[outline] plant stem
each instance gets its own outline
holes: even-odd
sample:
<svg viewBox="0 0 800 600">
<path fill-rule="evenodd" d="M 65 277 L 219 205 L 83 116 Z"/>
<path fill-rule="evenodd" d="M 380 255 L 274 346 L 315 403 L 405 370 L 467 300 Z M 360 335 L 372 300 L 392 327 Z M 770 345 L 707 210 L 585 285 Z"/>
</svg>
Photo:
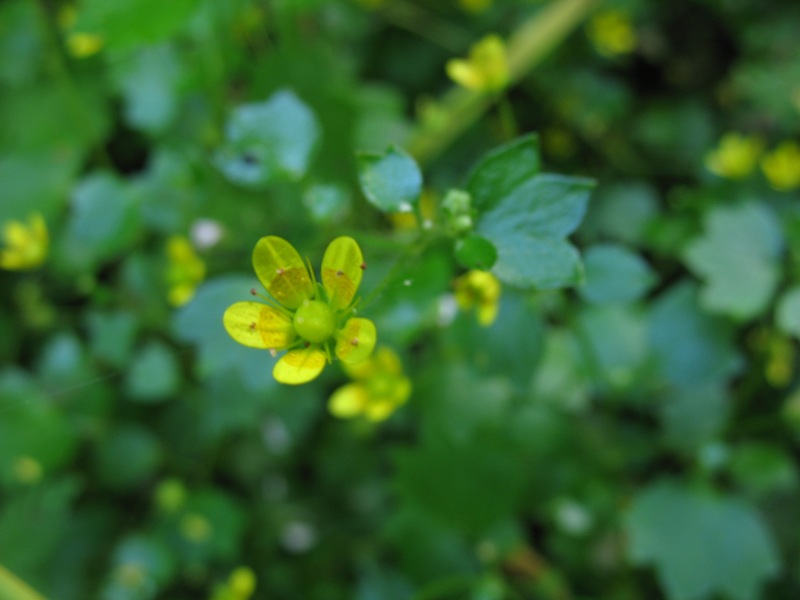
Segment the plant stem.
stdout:
<svg viewBox="0 0 800 600">
<path fill-rule="evenodd" d="M 9 571 L 0 564 L 0 600 L 46 600 L 43 596 L 38 593 Z"/>
<path fill-rule="evenodd" d="M 525 22 L 510 36 L 507 46 L 507 52 L 511 84 L 518 82 L 534 67 L 538 64 L 555 48 L 587 17 L 599 0 L 555 0 Z M 486 94 L 454 87 L 441 99 L 437 112 L 444 117 L 434 123 L 421 123 L 416 131 L 412 133 L 407 149 L 420 163 L 430 162 L 443 151 L 483 114 L 490 108 L 495 98 Z"/>
</svg>

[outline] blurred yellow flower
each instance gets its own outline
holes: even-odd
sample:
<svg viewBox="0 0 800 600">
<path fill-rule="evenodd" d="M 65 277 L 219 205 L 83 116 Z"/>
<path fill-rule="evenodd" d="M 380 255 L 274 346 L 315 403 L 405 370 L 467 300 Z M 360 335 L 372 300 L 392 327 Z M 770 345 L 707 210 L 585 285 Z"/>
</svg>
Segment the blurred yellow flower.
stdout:
<svg viewBox="0 0 800 600">
<path fill-rule="evenodd" d="M 636 47 L 637 37 L 630 17 L 627 12 L 619 10 L 605 10 L 594 16 L 588 24 L 587 34 L 598 53 L 608 57 L 631 53 Z"/>
<path fill-rule="evenodd" d="M 26 484 L 33 484 L 37 483 L 42 479 L 43 473 L 43 468 L 40 462 L 29 456 L 23 455 L 16 458 L 13 462 L 13 471 L 16 478 L 19 482 Z"/>
<path fill-rule="evenodd" d="M 344 365 L 345 370 L 355 382 L 342 386 L 333 393 L 329 401 L 329 410 L 335 416 L 341 418 L 352 418 L 364 415 L 368 420 L 376 422 L 385 420 L 398 408 L 406 402 L 411 392 L 411 383 L 409 378 L 404 375 L 399 357 L 389 347 L 380 347 L 370 359 L 355 365 Z"/>
<path fill-rule="evenodd" d="M 253 571 L 247 567 L 237 567 L 231 574 L 227 582 L 219 586 L 215 589 L 211 600 L 247 600 L 252 597 L 256 587 L 256 577 Z"/>
<path fill-rule="evenodd" d="M 0 249 L 0 268 L 11 270 L 28 270 L 37 268 L 43 263 L 48 253 L 49 241 L 48 233 L 44 219 L 40 213 L 34 213 L 29 216 L 27 224 L 20 221 L 10 220 L 3 225 L 3 233 L 5 248 Z"/>
<path fill-rule="evenodd" d="M 472 270 L 457 278 L 454 283 L 456 301 L 459 307 L 466 312 L 476 308 L 478 323 L 485 327 L 490 326 L 495 320 L 498 312 L 501 287 L 499 280 L 489 271 Z"/>
<path fill-rule="evenodd" d="M 762 141 L 757 136 L 747 136 L 733 131 L 724 135 L 720 140 L 717 147 L 706 154 L 705 159 L 705 165 L 708 170 L 721 177 L 729 179 L 742 179 L 750 175 L 755 168 L 763 147 Z"/>
<path fill-rule="evenodd" d="M 792 380 L 794 374 L 795 352 L 794 347 L 791 341 L 784 337 L 776 335 L 770 339 L 767 348 L 767 359 L 764 367 L 765 379 L 774 387 L 781 388 L 787 386 Z"/>
<path fill-rule="evenodd" d="M 65 33 L 65 43 L 68 53 L 75 58 L 85 58 L 95 54 L 103 47 L 104 41 L 102 37 L 91 33 L 74 31 L 73 29 L 77 20 L 77 11 L 75 6 L 67 4 L 62 7 L 58 15 L 58 22 L 61 28 Z"/>
<path fill-rule="evenodd" d="M 459 0 L 459 4 L 462 9 L 468 12 L 475 13 L 479 13 L 484 11 L 490 7 L 493 3 L 493 0 Z"/>
<path fill-rule="evenodd" d="M 176 235 L 168 238 L 166 251 L 168 260 L 166 277 L 169 288 L 168 293 L 168 300 L 171 305 L 178 306 L 185 304 L 193 297 L 197 287 L 205 277 L 206 269 L 204 261 L 195 253 L 191 243 L 186 237 Z"/>
<path fill-rule="evenodd" d="M 765 155 L 761 162 L 761 169 L 772 187 L 780 191 L 789 191 L 800 187 L 800 145 L 791 139 L 783 142 L 773 151 Z"/>
<path fill-rule="evenodd" d="M 213 532 L 213 527 L 209 520 L 204 516 L 197 513 L 188 513 L 181 518 L 179 526 L 181 534 L 188 540 L 195 543 L 201 543 L 209 540 Z"/>
<path fill-rule="evenodd" d="M 476 91 L 487 92 L 493 92 L 500 91 L 509 84 L 509 70 L 504 41 L 498 35 L 489 35 L 471 46 L 468 59 L 450 59 L 446 65 L 446 72 L 453 81 L 465 88 Z"/>
<path fill-rule="evenodd" d="M 278 350 L 289 350 L 274 366 L 273 375 L 277 382 L 294 385 L 306 383 L 316 378 L 335 356 L 347 364 L 354 364 L 367 359 L 373 351 L 378 336 L 374 323 L 367 319 L 355 317 L 357 301 L 356 294 L 366 267 L 360 247 L 354 239 L 346 236 L 338 237 L 329 244 L 323 256 L 320 285 L 312 272 L 289 242 L 277 236 L 266 236 L 257 241 L 253 254 L 253 269 L 270 296 L 264 296 L 251 289 L 251 294 L 260 297 L 264 302 L 238 302 L 227 308 L 222 318 L 225 329 L 234 340 L 245 346 L 270 350 L 274 357 Z"/>
</svg>

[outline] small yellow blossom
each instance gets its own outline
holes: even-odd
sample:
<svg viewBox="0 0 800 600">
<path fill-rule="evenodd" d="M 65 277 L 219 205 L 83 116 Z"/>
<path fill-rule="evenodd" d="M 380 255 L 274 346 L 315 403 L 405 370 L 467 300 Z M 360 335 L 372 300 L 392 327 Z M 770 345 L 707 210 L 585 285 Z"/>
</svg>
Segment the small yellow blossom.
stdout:
<svg viewBox="0 0 800 600">
<path fill-rule="evenodd" d="M 462 9 L 468 12 L 475 13 L 479 13 L 484 11 L 490 7 L 493 3 L 493 0 L 459 0 L 459 4 Z"/>
<path fill-rule="evenodd" d="M 594 16 L 588 24 L 587 35 L 599 54 L 610 57 L 631 53 L 636 48 L 637 38 L 630 16 L 627 12 L 619 10 L 605 10 Z"/>
<path fill-rule="evenodd" d="M 498 311 L 501 288 L 500 281 L 489 271 L 472 270 L 456 279 L 454 285 L 456 302 L 462 310 L 469 311 L 476 307 L 478 323 L 487 328 L 495 321 Z"/>
<path fill-rule="evenodd" d="M 6 247 L 0 250 L 0 268 L 11 270 L 28 270 L 37 268 L 43 263 L 47 255 L 49 244 L 49 237 L 45 222 L 40 213 L 35 213 L 29 216 L 27 225 L 20 221 L 7 221 L 3 227 L 3 235 Z"/>
<path fill-rule="evenodd" d="M 63 6 L 58 15 L 58 24 L 65 33 L 65 43 L 68 53 L 75 58 L 85 58 L 93 55 L 100 51 L 104 45 L 104 41 L 102 37 L 98 35 L 86 32 L 74 31 L 75 25 L 78 19 L 77 11 L 74 5 L 67 5 Z"/>
<path fill-rule="evenodd" d="M 43 469 L 41 463 L 35 459 L 29 456 L 24 455 L 16 458 L 13 463 L 13 471 L 17 480 L 25 484 L 34 484 L 40 481 L 43 475 Z"/>
<path fill-rule="evenodd" d="M 446 69 L 448 76 L 459 85 L 470 90 L 485 92 L 493 92 L 500 91 L 508 85 L 510 77 L 505 45 L 502 39 L 496 35 L 490 35 L 471 46 L 468 59 L 452 59 L 447 62 Z"/>
<path fill-rule="evenodd" d="M 180 529 L 181 533 L 186 539 L 195 543 L 201 543 L 207 541 L 211 536 L 213 532 L 213 527 L 206 517 L 197 513 L 187 513 L 180 521 Z"/>
<path fill-rule="evenodd" d="M 705 159 L 705 165 L 708 170 L 721 177 L 729 179 L 743 179 L 750 175 L 755 168 L 763 147 L 762 141 L 754 136 L 748 136 L 734 132 L 726 134 L 721 138 L 717 147 L 706 154 Z"/>
<path fill-rule="evenodd" d="M 386 419 L 398 408 L 406 402 L 411 392 L 411 382 L 404 374 L 399 357 L 389 347 L 380 347 L 372 358 L 356 365 L 345 365 L 345 370 L 354 381 L 336 390 L 329 399 L 329 410 L 335 416 L 341 418 L 351 418 L 364 415 L 370 421 L 378 422 Z"/>
<path fill-rule="evenodd" d="M 773 387 L 779 388 L 786 387 L 792 380 L 794 374 L 795 350 L 790 340 L 781 336 L 775 336 L 769 340 L 769 344 L 767 348 L 767 359 L 764 367 L 764 371 L 766 379 Z"/>
<path fill-rule="evenodd" d="M 247 600 L 252 597 L 256 587 L 256 577 L 253 571 L 247 567 L 237 567 L 231 574 L 227 582 L 216 587 L 210 600 Z"/>
<path fill-rule="evenodd" d="M 227 309 L 223 317 L 224 327 L 234 340 L 246 346 L 270 350 L 274 356 L 279 349 L 289 351 L 274 365 L 273 376 L 278 382 L 286 384 L 302 384 L 315 379 L 334 355 L 346 364 L 355 364 L 368 358 L 374 349 L 377 334 L 373 321 L 356 317 L 356 294 L 366 267 L 360 247 L 354 239 L 342 236 L 332 241 L 324 253 L 321 272 L 321 284 L 317 283 L 313 271 L 308 268 L 290 242 L 275 236 L 266 236 L 257 241 L 253 254 L 253 263 L 256 274 L 270 296 L 261 296 L 253 289 L 251 294 L 260 296 L 264 302 L 238 302 Z"/>
<path fill-rule="evenodd" d="M 176 235 L 169 238 L 166 250 L 168 261 L 166 277 L 169 288 L 168 293 L 168 300 L 171 305 L 178 306 L 185 304 L 193 297 L 197 287 L 205 277 L 206 270 L 205 263 L 195 252 L 190 241 L 185 237 Z"/>
<path fill-rule="evenodd" d="M 800 146 L 796 141 L 788 140 L 783 142 L 773 151 L 764 156 L 761 162 L 761 169 L 772 187 L 780 191 L 790 191 L 800 187 Z"/>
</svg>

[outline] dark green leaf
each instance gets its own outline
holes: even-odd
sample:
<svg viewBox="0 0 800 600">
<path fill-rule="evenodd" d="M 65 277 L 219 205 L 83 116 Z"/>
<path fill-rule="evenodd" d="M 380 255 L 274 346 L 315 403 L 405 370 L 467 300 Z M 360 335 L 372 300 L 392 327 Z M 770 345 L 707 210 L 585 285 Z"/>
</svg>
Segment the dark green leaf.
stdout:
<svg viewBox="0 0 800 600">
<path fill-rule="evenodd" d="M 487 154 L 473 170 L 468 179 L 467 190 L 471 194 L 474 207 L 480 211 L 485 211 L 490 209 L 519 186 L 539 173 L 541 165 L 540 161 L 538 136 L 528 135 L 517 139 Z"/>
</svg>

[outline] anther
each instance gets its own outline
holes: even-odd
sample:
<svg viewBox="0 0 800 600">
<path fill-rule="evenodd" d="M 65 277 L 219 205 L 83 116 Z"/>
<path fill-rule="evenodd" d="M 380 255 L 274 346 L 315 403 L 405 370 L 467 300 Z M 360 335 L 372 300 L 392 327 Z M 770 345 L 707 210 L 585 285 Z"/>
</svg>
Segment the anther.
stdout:
<svg viewBox="0 0 800 600">
<path fill-rule="evenodd" d="M 367 268 L 367 264 L 366 262 L 362 262 L 360 266 L 361 269 L 364 270 Z"/>
<path fill-rule="evenodd" d="M 282 268 L 278 268 L 276 271 L 277 274 L 279 275 L 283 275 L 285 272 L 286 271 Z"/>
<path fill-rule="evenodd" d="M 274 358 L 277 356 L 277 352 L 274 348 L 270 348 L 269 351 L 272 357 Z"/>
<path fill-rule="evenodd" d="M 251 288 L 250 293 L 251 295 L 256 296 L 257 294 L 257 290 L 255 288 Z"/>
<path fill-rule="evenodd" d="M 336 273 L 336 275 L 340 277 L 344 275 L 343 271 L 339 270 Z"/>
<path fill-rule="evenodd" d="M 257 325 L 256 322 L 252 322 L 249 326 L 250 331 L 251 330 L 255 330 Z"/>
<path fill-rule="evenodd" d="M 351 345 L 353 346 L 357 346 L 359 345 L 359 341 L 357 337 L 354 337 L 350 342 Z"/>
</svg>

